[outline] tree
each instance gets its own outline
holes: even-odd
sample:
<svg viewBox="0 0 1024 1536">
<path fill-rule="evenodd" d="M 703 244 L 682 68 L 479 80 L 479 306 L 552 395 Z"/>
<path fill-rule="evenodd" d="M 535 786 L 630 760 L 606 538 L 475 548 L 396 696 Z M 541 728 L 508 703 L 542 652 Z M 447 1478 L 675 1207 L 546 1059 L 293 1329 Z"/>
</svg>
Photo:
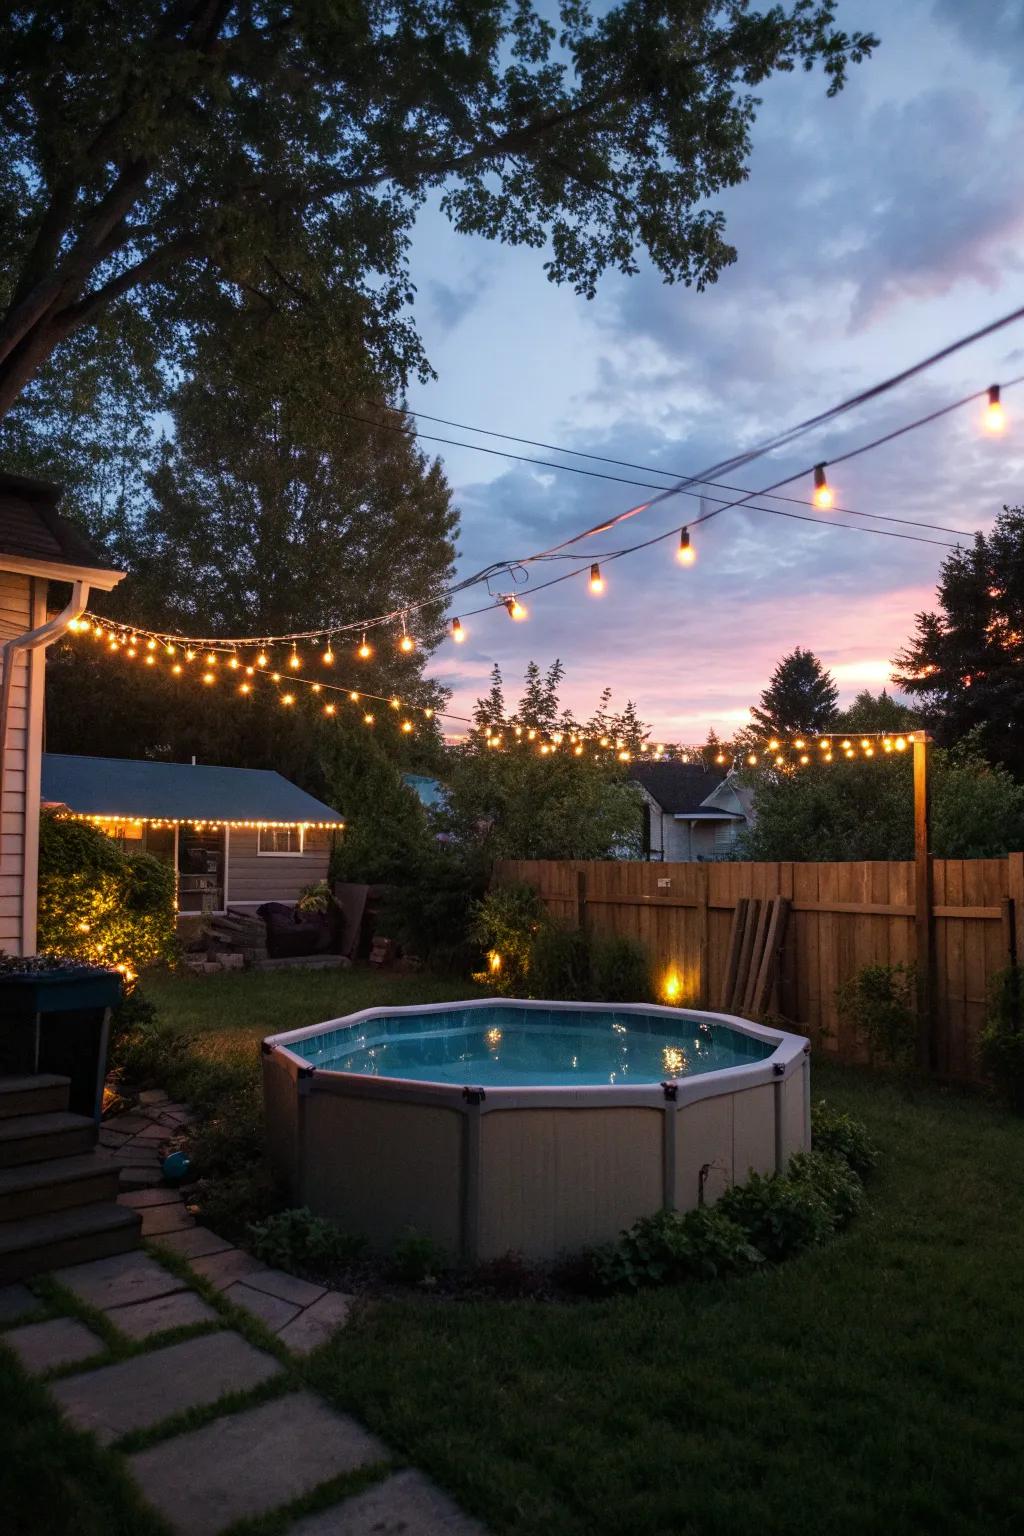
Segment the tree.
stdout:
<svg viewBox="0 0 1024 1536">
<path fill-rule="evenodd" d="M 780 773 L 766 771 L 753 775 L 755 820 L 745 839 L 744 856 L 763 861 L 826 861 L 912 859 L 913 855 L 913 798 L 912 765 L 909 756 L 829 764 L 813 763 L 806 768 Z M 1005 770 L 993 768 L 969 748 L 951 752 L 932 750 L 932 849 L 941 858 L 998 857 L 1024 846 L 1024 790 Z"/>
<path fill-rule="evenodd" d="M 502 674 L 498 663 L 494 663 L 491 672 L 491 686 L 486 697 L 477 699 L 473 712 L 473 720 L 476 727 L 482 729 L 488 726 L 501 727 L 506 724 L 504 690 Z"/>
<path fill-rule="evenodd" d="M 775 667 L 768 687 L 762 693 L 759 707 L 751 708 L 751 716 L 763 736 L 783 738 L 822 732 L 830 728 L 834 719 L 838 697 L 838 690 L 831 675 L 811 651 L 798 647 Z"/>
<path fill-rule="evenodd" d="M 892 732 L 912 730 L 922 725 L 920 713 L 912 707 L 894 698 L 883 688 L 876 697 L 867 689 L 861 691 L 850 706 L 836 715 L 833 727 L 834 731 L 855 732 Z"/>
<path fill-rule="evenodd" d="M 1024 507 L 1003 508 L 990 535 L 978 534 L 970 549 L 958 549 L 943 561 L 937 593 L 939 610 L 918 614 L 914 636 L 894 661 L 894 678 L 901 688 L 922 701 L 922 712 L 940 744 L 951 745 L 970 735 L 991 761 L 1003 763 L 1019 777 L 1024 775 Z"/>
<path fill-rule="evenodd" d="M 550 734 L 556 731 L 560 724 L 560 705 L 558 695 L 558 689 L 566 671 L 557 657 L 543 676 L 535 661 L 528 662 L 524 676 L 524 688 L 514 719 L 515 724 Z"/>
<path fill-rule="evenodd" d="M 821 65 L 833 95 L 876 40 L 834 27 L 835 0 L 794 0 L 755 12 L 742 0 L 623 0 L 595 20 L 585 5 L 563 0 L 558 31 L 526 0 L 392 0 L 372 7 L 283 0 L 140 0 L 113 6 L 102 0 L 50 0 L 3 8 L 0 32 L 0 418 L 59 347 L 109 320 L 118 334 L 181 361 L 200 328 L 244 309 L 284 319 L 290 346 L 324 369 L 357 362 L 351 338 L 362 338 L 379 372 L 394 383 L 426 363 L 405 313 L 411 296 L 406 257 L 415 210 L 434 191 L 458 230 L 548 249 L 548 276 L 590 296 L 608 266 L 632 274 L 643 249 L 666 280 L 706 285 L 735 256 L 710 197 L 745 178 L 757 87 L 776 73 Z"/>
</svg>

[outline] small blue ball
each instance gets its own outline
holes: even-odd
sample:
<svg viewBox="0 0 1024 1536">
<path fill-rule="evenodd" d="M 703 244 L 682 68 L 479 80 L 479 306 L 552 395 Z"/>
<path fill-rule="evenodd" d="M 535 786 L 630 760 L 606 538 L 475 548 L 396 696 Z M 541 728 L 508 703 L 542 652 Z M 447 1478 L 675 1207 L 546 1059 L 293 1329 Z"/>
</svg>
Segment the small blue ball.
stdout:
<svg viewBox="0 0 1024 1536">
<path fill-rule="evenodd" d="M 187 1176 L 191 1167 L 191 1161 L 187 1154 L 181 1151 L 174 1151 L 164 1158 L 162 1165 L 162 1170 L 164 1178 L 172 1182 L 179 1182 Z"/>
</svg>

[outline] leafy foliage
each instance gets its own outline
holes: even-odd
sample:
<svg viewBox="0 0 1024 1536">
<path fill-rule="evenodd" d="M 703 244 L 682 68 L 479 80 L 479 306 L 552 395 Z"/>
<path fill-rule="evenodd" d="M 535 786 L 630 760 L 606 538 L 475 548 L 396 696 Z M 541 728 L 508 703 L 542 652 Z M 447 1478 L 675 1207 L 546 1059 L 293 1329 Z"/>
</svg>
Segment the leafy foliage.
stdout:
<svg viewBox="0 0 1024 1536">
<path fill-rule="evenodd" d="M 812 1106 L 812 1147 L 813 1151 L 842 1158 L 862 1180 L 866 1179 L 878 1164 L 879 1153 L 865 1125 L 847 1112 L 835 1110 L 822 1099 Z"/>
<path fill-rule="evenodd" d="M 638 1290 L 653 1286 L 676 1284 L 689 1279 L 715 1280 L 747 1272 L 764 1261 L 761 1252 L 750 1242 L 742 1226 L 730 1218 L 719 1204 L 714 1207 L 702 1207 L 684 1214 L 665 1210 L 639 1220 L 615 1242 L 593 1251 L 588 1258 L 592 1286 L 599 1291 Z"/>
<path fill-rule="evenodd" d="M 906 732 L 922 725 L 920 712 L 911 706 L 895 698 L 884 688 L 875 696 L 867 688 L 858 693 L 851 705 L 836 715 L 833 728 L 837 732 Z"/>
<path fill-rule="evenodd" d="M 593 997 L 592 948 L 588 936 L 581 930 L 548 920 L 541 925 L 534 937 L 530 953 L 528 976 L 529 994 L 534 997 L 558 1000 L 588 1000 Z"/>
<path fill-rule="evenodd" d="M 643 250 L 666 280 L 705 285 L 734 257 L 711 197 L 745 179 L 756 88 L 776 73 L 821 64 L 832 95 L 875 40 L 834 27 L 834 0 L 793 0 L 761 12 L 715 0 L 624 0 L 595 18 L 585 5 L 564 4 L 558 30 L 531 3 L 394 0 L 381 6 L 186 4 L 144 0 L 114 12 L 96 0 L 5 7 L 0 24 L 0 221 L 5 231 L 0 270 L 0 417 L 54 351 L 82 329 L 116 318 L 121 339 L 178 364 L 206 331 L 236 319 L 268 334 L 282 354 L 304 357 L 309 371 L 351 368 L 355 335 L 394 385 L 425 362 L 405 313 L 412 294 L 406 257 L 415 211 L 434 190 L 457 230 L 548 250 L 548 276 L 590 296 L 605 269 L 634 273 Z"/>
<path fill-rule="evenodd" d="M 798 1182 L 777 1174 L 766 1176 L 751 1171 L 746 1183 L 733 1185 L 721 1196 L 714 1209 L 729 1218 L 741 1228 L 750 1243 L 770 1262 L 778 1262 L 825 1242 L 834 1229 L 833 1215 L 825 1199 L 808 1181 Z"/>
<path fill-rule="evenodd" d="M 830 1211 L 837 1229 L 845 1228 L 862 1209 L 864 1198 L 864 1187 L 861 1179 L 844 1158 L 836 1154 L 814 1150 L 795 1154 L 790 1160 L 787 1170 L 787 1178 L 797 1186 L 804 1186 L 823 1201 Z"/>
<path fill-rule="evenodd" d="M 915 970 L 913 966 L 872 964 L 864 967 L 840 984 L 835 994 L 839 1018 L 864 1040 L 873 1059 L 907 1071 L 914 1063 L 917 1041 L 917 1018 L 915 996 Z"/>
<path fill-rule="evenodd" d="M 637 941 L 625 936 L 595 938 L 592 942 L 592 971 L 593 993 L 595 1000 L 613 1002 L 646 1001 L 652 999 L 653 990 L 650 960 L 644 947 Z"/>
<path fill-rule="evenodd" d="M 744 778 L 755 787 L 757 818 L 742 840 L 744 856 L 758 860 L 827 861 L 910 859 L 913 855 L 913 791 L 910 753 L 868 761 L 837 761 L 828 766 L 816 763 L 788 773 L 744 770 Z M 968 745 L 951 753 L 932 748 L 932 847 L 937 856 L 946 858 L 997 857 L 1024 845 L 1024 786 L 1017 785 L 1006 770 L 991 767 Z"/>
<path fill-rule="evenodd" d="M 838 689 L 831 675 L 811 651 L 797 647 L 793 652 L 782 659 L 773 671 L 768 687 L 762 692 L 759 706 L 751 708 L 751 715 L 759 731 L 766 737 L 789 737 L 820 732 L 829 728 L 835 716 L 838 699 Z"/>
<path fill-rule="evenodd" d="M 415 851 L 397 884 L 390 886 L 381 908 L 378 931 L 399 941 L 405 950 L 416 956 L 436 972 L 464 972 L 481 963 L 481 946 L 474 936 L 474 912 L 486 889 L 487 871 L 475 849 L 434 843 Z"/>
<path fill-rule="evenodd" d="M 937 591 L 938 610 L 918 614 L 915 633 L 893 664 L 897 683 L 922 703 L 923 711 L 941 744 L 949 746 L 970 736 L 991 762 L 1004 764 L 1019 777 L 1024 773 L 1024 748 L 1019 727 L 1024 707 L 1024 507 L 1003 507 L 990 534 L 977 534 L 972 547 L 953 551 L 943 562 Z"/>
<path fill-rule="evenodd" d="M 275 1267 L 297 1275 L 317 1266 L 333 1264 L 358 1256 L 365 1247 L 365 1240 L 348 1234 L 332 1221 L 315 1215 L 307 1208 L 292 1208 L 269 1215 L 264 1220 L 249 1224 L 247 1246 L 255 1258 Z"/>
<path fill-rule="evenodd" d="M 1019 965 L 1009 967 L 994 977 L 990 985 L 987 1019 L 979 1038 L 979 1053 L 984 1070 L 991 1076 L 1015 1113 L 1024 1115 L 1024 972 Z"/>
<path fill-rule="evenodd" d="M 395 1278 L 407 1284 L 428 1285 L 433 1284 L 446 1267 L 447 1259 L 444 1250 L 433 1239 L 410 1228 L 394 1244 L 391 1251 L 391 1270 Z"/>
<path fill-rule="evenodd" d="M 488 954 L 488 968 L 482 976 L 495 991 L 508 996 L 526 995 L 534 939 L 547 920 L 544 904 L 533 886 L 512 882 L 489 889 L 474 911 L 471 936 Z"/>
<path fill-rule="evenodd" d="M 40 822 L 39 869 L 39 946 L 45 950 L 99 964 L 125 966 L 134 973 L 155 962 L 170 960 L 177 954 L 173 871 L 161 861 L 143 852 L 125 852 L 103 832 L 86 823 L 44 814 Z"/>
</svg>

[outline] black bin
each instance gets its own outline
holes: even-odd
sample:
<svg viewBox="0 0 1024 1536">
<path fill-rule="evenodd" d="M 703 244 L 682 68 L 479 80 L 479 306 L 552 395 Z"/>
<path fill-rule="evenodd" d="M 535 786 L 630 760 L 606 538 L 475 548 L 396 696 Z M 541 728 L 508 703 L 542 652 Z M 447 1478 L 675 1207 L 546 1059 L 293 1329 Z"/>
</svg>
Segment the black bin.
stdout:
<svg viewBox="0 0 1024 1536">
<path fill-rule="evenodd" d="M 69 1109 L 99 1119 L 106 1071 L 109 1011 L 121 1001 L 123 985 L 119 972 L 87 966 L 69 965 L 63 968 L 0 974 L 0 1074 L 58 1073 L 70 1078 Z"/>
</svg>

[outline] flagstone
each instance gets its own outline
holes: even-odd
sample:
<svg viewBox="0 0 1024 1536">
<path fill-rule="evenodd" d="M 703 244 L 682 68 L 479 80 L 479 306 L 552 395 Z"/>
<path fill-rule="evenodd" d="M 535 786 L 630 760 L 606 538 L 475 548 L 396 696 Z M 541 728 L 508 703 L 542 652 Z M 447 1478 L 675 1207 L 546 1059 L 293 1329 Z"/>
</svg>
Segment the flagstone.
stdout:
<svg viewBox="0 0 1024 1536">
<path fill-rule="evenodd" d="M 174 1291 L 188 1289 L 187 1284 L 146 1254 L 136 1251 L 96 1260 L 56 1271 L 54 1278 L 85 1303 L 102 1309 L 147 1299 Z"/>
<path fill-rule="evenodd" d="M 487 1536 L 483 1527 L 461 1511 L 451 1500 L 420 1473 L 411 1468 L 396 1473 L 340 1504 L 307 1516 L 290 1527 L 288 1536 Z"/>
<path fill-rule="evenodd" d="M 208 1229 L 200 1226 L 195 1226 L 159 1234 L 154 1241 L 190 1260 L 232 1250 L 233 1246 L 229 1241 L 219 1237 Z"/>
<path fill-rule="evenodd" d="M 301 1307 L 306 1307 L 317 1301 L 326 1294 L 326 1287 L 303 1280 L 277 1269 L 266 1269 L 252 1274 L 246 1277 L 246 1284 L 252 1287 L 296 1304 Z"/>
<path fill-rule="evenodd" d="M 142 1237 L 147 1238 L 169 1232 L 190 1228 L 195 1224 L 194 1218 L 189 1215 L 182 1203 L 145 1207 L 142 1211 Z"/>
<path fill-rule="evenodd" d="M 265 1323 L 275 1332 L 281 1329 L 299 1314 L 300 1308 L 295 1304 L 254 1288 L 242 1281 L 237 1281 L 222 1291 L 224 1298 L 233 1304 L 241 1307 Z"/>
<path fill-rule="evenodd" d="M 344 1293 L 329 1291 L 319 1300 L 308 1307 L 280 1330 L 279 1337 L 289 1350 L 300 1355 L 307 1354 L 327 1341 L 336 1330 L 347 1322 L 353 1297 Z"/>
<path fill-rule="evenodd" d="M 22 1366 L 32 1375 L 39 1375 L 55 1368 L 79 1362 L 104 1352 L 106 1347 L 102 1339 L 77 1319 L 66 1317 L 58 1317 L 41 1322 L 12 1329 L 4 1334 L 4 1342 L 15 1351 Z"/>
<path fill-rule="evenodd" d="M 282 1371 L 280 1363 L 233 1332 L 225 1331 L 188 1340 L 57 1381 L 50 1389 L 66 1417 L 76 1428 L 94 1433 L 103 1445 L 112 1443 L 131 1431 L 146 1429 L 182 1412 L 216 1402 L 223 1394 L 249 1391 Z M 194 1470 L 177 1436 L 171 1440 L 179 1480 L 190 1484 Z M 266 1445 L 257 1448 L 259 1456 L 267 1457 Z"/>
<path fill-rule="evenodd" d="M 183 1204 L 183 1195 L 177 1190 L 162 1187 L 148 1190 L 130 1191 L 119 1194 L 118 1203 L 132 1208 L 141 1209 L 160 1205 Z"/>
<path fill-rule="evenodd" d="M 315 1395 L 303 1390 L 219 1419 L 192 1432 L 158 1444 L 128 1458 L 128 1466 L 148 1500 L 178 1536 L 215 1536 L 229 1525 L 290 1503 L 330 1479 L 388 1458 L 387 1449 L 353 1419 L 334 1410 Z"/>
<path fill-rule="evenodd" d="M 196 1258 L 192 1263 L 192 1268 L 218 1289 L 223 1290 L 239 1279 L 245 1279 L 252 1273 L 264 1270 L 266 1266 L 241 1249 L 231 1248 Z"/>
<path fill-rule="evenodd" d="M 134 1340 L 148 1338 L 155 1334 L 177 1328 L 219 1320 L 219 1314 L 194 1291 L 178 1291 L 149 1300 L 109 1309 L 106 1314 L 110 1322 L 125 1336 Z"/>
</svg>

